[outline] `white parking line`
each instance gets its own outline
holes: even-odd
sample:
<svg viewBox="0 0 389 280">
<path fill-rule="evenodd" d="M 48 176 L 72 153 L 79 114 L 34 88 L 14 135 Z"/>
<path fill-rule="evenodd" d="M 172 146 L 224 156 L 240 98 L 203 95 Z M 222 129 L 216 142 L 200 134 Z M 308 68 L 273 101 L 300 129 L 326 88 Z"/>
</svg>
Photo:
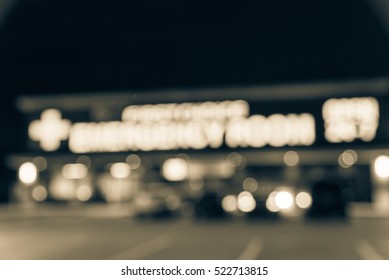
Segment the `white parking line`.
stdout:
<svg viewBox="0 0 389 280">
<path fill-rule="evenodd" d="M 359 240 L 355 245 L 355 250 L 360 257 L 365 260 L 384 260 L 384 257 L 378 252 L 374 249 L 374 247 L 365 240 Z"/>
<path fill-rule="evenodd" d="M 263 246 L 262 242 L 257 238 L 255 238 L 255 237 L 251 239 L 241 254 L 239 255 L 238 260 L 253 260 L 257 258 L 260 254 L 262 250 Z"/>
<path fill-rule="evenodd" d="M 145 241 L 135 246 L 131 247 L 116 254 L 108 258 L 114 260 L 137 259 L 143 259 L 156 253 L 164 250 L 171 246 L 173 242 L 171 238 L 167 235 L 160 235 L 152 239 Z"/>
</svg>

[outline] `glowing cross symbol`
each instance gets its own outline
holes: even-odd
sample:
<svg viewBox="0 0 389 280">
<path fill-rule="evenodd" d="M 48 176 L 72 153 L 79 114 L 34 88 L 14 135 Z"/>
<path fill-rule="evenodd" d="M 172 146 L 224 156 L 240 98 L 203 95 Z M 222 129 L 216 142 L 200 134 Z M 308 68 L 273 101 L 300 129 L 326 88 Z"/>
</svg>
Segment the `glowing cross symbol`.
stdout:
<svg viewBox="0 0 389 280">
<path fill-rule="evenodd" d="M 62 140 L 66 140 L 69 135 L 69 131 L 71 123 L 69 120 L 62 119 L 61 112 L 56 109 L 47 109 L 41 113 L 41 120 L 36 120 L 31 122 L 28 129 L 29 136 L 32 140 L 40 142 L 40 147 L 45 151 L 53 151 L 57 150 L 60 146 Z"/>
</svg>

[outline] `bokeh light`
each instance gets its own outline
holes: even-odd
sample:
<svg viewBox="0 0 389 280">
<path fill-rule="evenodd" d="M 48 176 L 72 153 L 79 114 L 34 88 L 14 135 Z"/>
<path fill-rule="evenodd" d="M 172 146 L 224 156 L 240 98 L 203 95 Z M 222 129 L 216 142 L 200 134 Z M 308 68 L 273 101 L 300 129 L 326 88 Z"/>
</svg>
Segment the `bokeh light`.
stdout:
<svg viewBox="0 0 389 280">
<path fill-rule="evenodd" d="M 130 175 L 131 171 L 130 166 L 126 163 L 118 162 L 120 163 L 113 163 L 110 168 L 110 172 L 111 176 L 117 179 L 122 179 L 126 178 Z"/>
<path fill-rule="evenodd" d="M 353 150 L 347 150 L 345 151 L 339 155 L 338 160 L 339 165 L 344 168 L 348 168 L 355 164 L 357 162 L 358 158 L 358 154 Z"/>
<path fill-rule="evenodd" d="M 291 193 L 287 191 L 279 191 L 275 196 L 275 203 L 278 208 L 283 209 L 289 209 L 293 204 L 293 197 Z"/>
<path fill-rule="evenodd" d="M 256 205 L 256 202 L 254 198 L 250 192 L 244 191 L 238 195 L 237 203 L 239 210 L 241 210 L 243 212 L 251 212 L 255 209 Z"/>
<path fill-rule="evenodd" d="M 222 200 L 222 207 L 225 212 L 232 212 L 236 211 L 238 206 L 237 203 L 237 197 L 234 195 L 226 195 Z"/>
<path fill-rule="evenodd" d="M 284 154 L 283 158 L 285 165 L 289 166 L 290 167 L 296 166 L 299 162 L 299 156 L 297 152 L 293 151 L 288 151 Z"/>
<path fill-rule="evenodd" d="M 385 155 L 381 155 L 376 158 L 374 162 L 374 168 L 376 175 L 380 178 L 385 179 L 389 178 L 389 157 Z"/>
<path fill-rule="evenodd" d="M 299 192 L 296 196 L 296 203 L 299 208 L 305 209 L 309 208 L 312 204 L 312 198 L 310 194 L 306 192 L 302 191 L 303 192 Z"/>
<path fill-rule="evenodd" d="M 187 162 L 183 159 L 179 158 L 173 158 L 165 161 L 162 168 L 163 177 L 170 181 L 181 181 L 187 178 L 188 174 L 188 166 Z"/>
<path fill-rule="evenodd" d="M 31 184 L 35 182 L 38 176 L 38 171 L 36 167 L 33 163 L 29 162 L 24 162 L 19 168 L 18 174 L 20 181 L 26 184 Z"/>
</svg>

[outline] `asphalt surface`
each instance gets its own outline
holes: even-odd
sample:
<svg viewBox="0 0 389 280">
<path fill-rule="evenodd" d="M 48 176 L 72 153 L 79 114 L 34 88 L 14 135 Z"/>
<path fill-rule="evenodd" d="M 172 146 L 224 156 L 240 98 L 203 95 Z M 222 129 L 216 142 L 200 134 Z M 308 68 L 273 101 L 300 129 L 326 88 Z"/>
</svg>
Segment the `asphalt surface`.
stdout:
<svg viewBox="0 0 389 280">
<path fill-rule="evenodd" d="M 90 217 L 14 217 L 2 216 L 0 220 L 0 259 L 73 259 L 77 260 L 86 259 L 169 259 L 266 259 L 271 260 L 284 259 L 288 260 L 297 259 L 328 259 L 332 260 L 341 259 L 389 259 L 389 219 L 351 219 L 346 222 L 335 221 L 319 222 L 291 221 L 266 222 L 241 220 L 223 221 L 164 220 L 148 221 L 140 221 L 132 218 L 106 217 L 102 218 Z"/>
</svg>

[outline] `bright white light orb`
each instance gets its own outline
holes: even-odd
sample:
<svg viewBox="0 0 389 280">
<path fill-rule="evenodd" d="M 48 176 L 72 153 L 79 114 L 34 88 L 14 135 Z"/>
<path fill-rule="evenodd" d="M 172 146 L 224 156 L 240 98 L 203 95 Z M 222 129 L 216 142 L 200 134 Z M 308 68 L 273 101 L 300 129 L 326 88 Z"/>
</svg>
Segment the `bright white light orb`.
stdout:
<svg viewBox="0 0 389 280">
<path fill-rule="evenodd" d="M 275 198 L 278 192 L 279 191 L 275 191 L 271 193 L 270 194 L 266 201 L 266 208 L 271 212 L 279 212 L 281 209 L 276 205 Z"/>
<path fill-rule="evenodd" d="M 293 204 L 293 198 L 292 194 L 286 191 L 279 191 L 275 196 L 275 203 L 278 208 L 283 209 L 289 209 Z"/>
<path fill-rule="evenodd" d="M 186 179 L 188 175 L 188 166 L 187 162 L 183 159 L 179 158 L 173 158 L 165 161 L 162 168 L 162 173 L 165 178 L 170 181 L 181 181 Z"/>
<path fill-rule="evenodd" d="M 383 155 L 376 157 L 374 164 L 374 168 L 376 175 L 380 178 L 385 179 L 389 178 L 389 157 L 384 155 Z"/>
<path fill-rule="evenodd" d="M 236 211 L 238 206 L 237 205 L 237 197 L 234 195 L 228 195 L 224 197 L 222 201 L 222 207 L 225 212 L 232 212 Z"/>
<path fill-rule="evenodd" d="M 19 168 L 18 176 L 19 176 L 20 181 L 26 184 L 31 184 L 35 182 L 37 178 L 38 174 L 38 171 L 36 167 L 33 163 L 29 162 L 24 162 Z"/>
<path fill-rule="evenodd" d="M 237 203 L 239 210 L 243 211 L 241 212 L 247 212 L 245 213 L 251 212 L 255 209 L 256 205 L 256 202 L 254 198 L 250 192 L 244 191 L 238 195 L 238 198 Z"/>
</svg>

